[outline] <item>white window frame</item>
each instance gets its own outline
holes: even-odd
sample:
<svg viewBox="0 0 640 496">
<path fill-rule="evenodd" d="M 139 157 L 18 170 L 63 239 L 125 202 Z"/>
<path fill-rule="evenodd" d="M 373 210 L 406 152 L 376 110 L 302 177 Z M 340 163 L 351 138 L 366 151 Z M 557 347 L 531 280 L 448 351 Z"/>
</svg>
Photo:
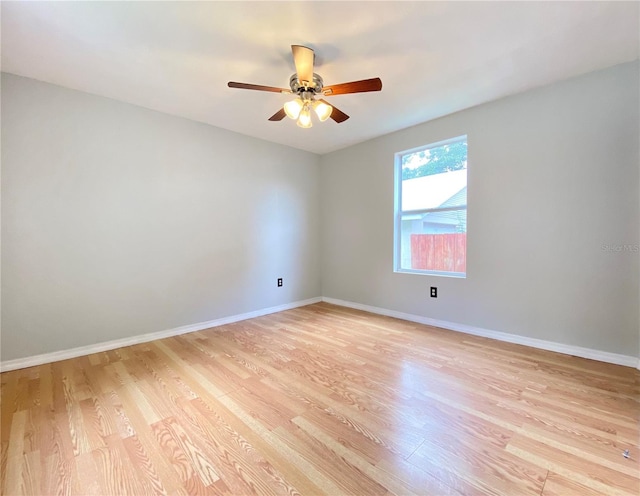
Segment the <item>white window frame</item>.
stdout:
<svg viewBox="0 0 640 496">
<path fill-rule="evenodd" d="M 457 210 L 462 210 L 462 207 L 449 207 L 402 211 L 402 157 L 407 155 L 457 142 L 464 141 L 468 142 L 468 135 L 462 135 L 456 137 L 429 144 L 395 153 L 394 158 L 394 235 L 393 268 L 394 272 L 458 278 L 466 278 L 467 272 L 457 272 L 439 271 L 420 269 L 409 269 L 401 267 L 401 230 L 402 216 L 408 214 L 421 214 L 431 212 L 435 212 Z M 465 205 L 464 210 L 468 210 L 468 200 Z"/>
</svg>

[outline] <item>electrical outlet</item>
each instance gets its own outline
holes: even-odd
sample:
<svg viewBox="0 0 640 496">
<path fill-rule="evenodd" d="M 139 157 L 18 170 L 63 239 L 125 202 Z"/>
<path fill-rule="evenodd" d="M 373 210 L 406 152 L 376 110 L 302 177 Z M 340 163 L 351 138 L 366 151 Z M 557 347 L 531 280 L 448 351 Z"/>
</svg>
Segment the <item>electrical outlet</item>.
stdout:
<svg viewBox="0 0 640 496">
<path fill-rule="evenodd" d="M 278 287 L 282 287 L 283 285 L 283 278 L 278 278 L 277 281 L 277 285 Z"/>
<path fill-rule="evenodd" d="M 433 298 L 437 298 L 437 287 L 430 287 L 430 296 Z"/>
</svg>

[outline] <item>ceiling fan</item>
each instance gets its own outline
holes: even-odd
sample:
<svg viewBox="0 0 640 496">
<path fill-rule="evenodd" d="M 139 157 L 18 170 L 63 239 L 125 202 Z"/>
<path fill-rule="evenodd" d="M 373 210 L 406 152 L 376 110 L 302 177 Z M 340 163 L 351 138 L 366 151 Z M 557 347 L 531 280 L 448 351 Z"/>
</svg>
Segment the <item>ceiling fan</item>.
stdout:
<svg viewBox="0 0 640 496">
<path fill-rule="evenodd" d="M 350 117 L 318 96 L 331 96 L 343 94 L 377 91 L 382 90 L 382 83 L 380 78 L 374 78 L 349 82 L 328 86 L 324 86 L 322 77 L 313 72 L 315 55 L 313 49 L 299 45 L 291 45 L 296 72 L 291 76 L 289 81 L 290 89 L 235 82 L 229 82 L 227 87 L 298 95 L 295 99 L 284 104 L 283 108 L 270 117 L 269 121 L 280 121 L 286 116 L 297 121 L 297 125 L 304 128 L 312 128 L 311 111 L 312 109 L 321 121 L 326 121 L 329 117 L 337 123 L 343 122 Z"/>
</svg>

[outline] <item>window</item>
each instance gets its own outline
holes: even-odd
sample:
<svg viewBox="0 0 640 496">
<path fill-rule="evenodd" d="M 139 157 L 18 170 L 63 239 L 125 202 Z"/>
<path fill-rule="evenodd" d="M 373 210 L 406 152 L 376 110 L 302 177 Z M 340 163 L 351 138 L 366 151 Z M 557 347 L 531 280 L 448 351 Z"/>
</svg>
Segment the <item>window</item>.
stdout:
<svg viewBox="0 0 640 496">
<path fill-rule="evenodd" d="M 395 179 L 394 271 L 460 277 L 466 277 L 467 187 L 467 136 L 452 139 L 395 154 Z"/>
</svg>

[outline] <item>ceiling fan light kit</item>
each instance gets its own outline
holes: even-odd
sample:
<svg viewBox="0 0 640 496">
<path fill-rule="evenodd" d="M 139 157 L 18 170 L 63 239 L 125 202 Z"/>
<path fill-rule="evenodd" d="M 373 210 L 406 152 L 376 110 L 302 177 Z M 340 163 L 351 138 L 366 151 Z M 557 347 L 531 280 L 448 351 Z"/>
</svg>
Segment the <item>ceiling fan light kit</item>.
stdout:
<svg viewBox="0 0 640 496">
<path fill-rule="evenodd" d="M 285 103 L 283 107 L 285 112 L 288 117 L 294 120 L 298 118 L 302 109 L 304 105 L 302 99 L 296 97 L 296 99 Z"/>
<path fill-rule="evenodd" d="M 310 119 L 311 114 L 309 109 L 313 109 L 320 121 L 324 122 L 332 115 L 333 107 L 324 102 L 313 99 L 304 99 L 299 97 L 291 101 L 285 103 L 283 107 L 286 115 L 293 120 L 297 120 L 297 124 L 301 127 L 306 128 L 312 127 L 312 123 Z"/>
<path fill-rule="evenodd" d="M 313 108 L 320 121 L 323 122 L 327 120 L 331 115 L 333 111 L 333 107 L 325 102 L 315 100 L 312 105 Z"/>
<path fill-rule="evenodd" d="M 308 128 L 312 127 L 311 114 L 309 104 L 305 103 L 301 111 L 297 121 L 297 126 L 304 128 Z"/>
<path fill-rule="evenodd" d="M 339 84 L 325 87 L 322 78 L 313 72 L 313 65 L 315 56 L 314 51 L 310 48 L 299 45 L 291 45 L 296 72 L 290 78 L 289 83 L 290 89 L 235 82 L 228 82 L 229 88 L 247 89 L 298 95 L 295 99 L 285 103 L 281 109 L 268 119 L 272 121 L 280 121 L 286 116 L 296 121 L 298 126 L 304 128 L 312 128 L 311 111 L 312 109 L 322 123 L 330 118 L 337 123 L 345 122 L 349 116 L 322 99 L 316 99 L 316 95 L 329 96 L 344 94 L 377 91 L 382 90 L 382 83 L 380 78 L 375 78 Z"/>
</svg>

